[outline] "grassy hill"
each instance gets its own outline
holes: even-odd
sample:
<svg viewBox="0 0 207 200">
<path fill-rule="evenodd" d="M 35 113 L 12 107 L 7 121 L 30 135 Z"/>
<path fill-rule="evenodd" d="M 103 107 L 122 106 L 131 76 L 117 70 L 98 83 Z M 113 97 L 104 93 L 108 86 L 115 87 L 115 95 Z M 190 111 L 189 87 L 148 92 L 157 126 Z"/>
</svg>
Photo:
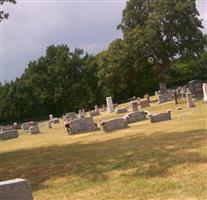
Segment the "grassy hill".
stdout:
<svg viewBox="0 0 207 200">
<path fill-rule="evenodd" d="M 176 106 L 171 102 L 159 105 L 155 102 L 147 110 L 153 113 L 156 113 L 172 109 L 172 120 L 153 124 L 151 124 L 148 120 L 128 125 L 131 126 L 127 129 L 106 133 L 99 131 L 83 134 L 71 136 L 67 136 L 62 122 L 49 130 L 45 121 L 40 126 L 42 134 L 36 135 L 31 135 L 21 132 L 20 137 L 16 139 L 1 142 L 1 158 L 0 179 L 3 180 L 15 178 L 25 178 L 30 180 L 32 185 L 33 195 L 35 200 L 48 200 L 59 199 L 63 200 L 76 199 L 85 199 L 89 200 L 96 199 L 115 199 L 123 200 L 130 199 L 145 200 L 149 199 L 154 200 L 202 200 L 207 199 L 207 108 L 207 104 L 201 101 L 196 101 L 196 107 L 190 108 L 186 108 L 186 104 L 182 103 L 177 106 L 182 107 L 182 110 L 176 110 Z M 98 123 L 100 119 L 105 119 L 117 117 L 115 113 L 111 114 L 104 112 L 99 116 L 94 118 Z"/>
</svg>

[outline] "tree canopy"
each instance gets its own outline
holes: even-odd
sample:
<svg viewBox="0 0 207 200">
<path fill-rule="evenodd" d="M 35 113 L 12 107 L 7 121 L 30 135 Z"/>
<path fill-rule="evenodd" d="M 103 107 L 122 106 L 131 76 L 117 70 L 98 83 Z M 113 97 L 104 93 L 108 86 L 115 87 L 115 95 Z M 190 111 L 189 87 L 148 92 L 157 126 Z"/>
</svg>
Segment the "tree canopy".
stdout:
<svg viewBox="0 0 207 200">
<path fill-rule="evenodd" d="M 151 65 L 156 69 L 157 78 L 160 83 L 165 83 L 167 79 L 167 75 L 171 64 L 174 58 L 182 56 L 185 57 L 196 57 L 204 52 L 207 42 L 206 36 L 202 33 L 201 29 L 203 28 L 202 21 L 198 18 L 199 14 L 198 10 L 196 8 L 195 0 L 170 0 L 172 1 L 164 0 L 131 0 L 127 2 L 126 7 L 123 12 L 122 22 L 118 27 L 123 31 L 124 39 L 137 55 L 137 59 L 142 59 L 138 61 L 141 65 L 142 60 L 148 60 Z"/>
<path fill-rule="evenodd" d="M 9 13 L 6 12 L 2 10 L 0 10 L 0 22 L 4 19 L 8 19 Z M 15 4 L 16 2 L 16 0 L 0 0 L 0 4 L 1 6 L 5 3 L 7 2 Z"/>
</svg>

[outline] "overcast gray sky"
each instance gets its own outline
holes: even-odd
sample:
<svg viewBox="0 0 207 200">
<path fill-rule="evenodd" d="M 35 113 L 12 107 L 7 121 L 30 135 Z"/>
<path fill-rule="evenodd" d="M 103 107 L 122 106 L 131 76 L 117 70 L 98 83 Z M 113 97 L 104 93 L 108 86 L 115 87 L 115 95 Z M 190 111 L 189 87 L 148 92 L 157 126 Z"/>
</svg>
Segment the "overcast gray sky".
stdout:
<svg viewBox="0 0 207 200">
<path fill-rule="evenodd" d="M 73 50 L 75 47 L 82 48 L 90 53 L 96 53 L 107 48 L 108 44 L 113 40 L 121 36 L 121 32 L 116 29 L 116 26 L 120 23 L 122 12 L 125 6 L 125 0 L 103 0 L 96 1 L 72 0 L 74 1 L 66 0 L 52 1 L 44 0 L 23 0 L 14 5 L 8 4 L 3 8 L 10 13 L 9 21 L 8 19 L 1 23 L 2 29 L 2 61 L 2 76 L 3 80 L 11 80 L 22 75 L 29 61 L 36 59 L 45 53 L 46 47 L 52 44 L 66 44 Z M 197 6 L 203 20 L 204 30 L 207 34 L 207 0 L 197 0 Z"/>
</svg>

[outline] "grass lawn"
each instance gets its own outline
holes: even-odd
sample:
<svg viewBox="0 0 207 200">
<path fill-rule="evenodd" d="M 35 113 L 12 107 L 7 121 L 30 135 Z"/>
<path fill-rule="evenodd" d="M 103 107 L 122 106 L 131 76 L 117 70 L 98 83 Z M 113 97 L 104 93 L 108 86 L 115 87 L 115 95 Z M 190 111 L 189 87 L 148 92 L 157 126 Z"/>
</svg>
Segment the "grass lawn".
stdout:
<svg viewBox="0 0 207 200">
<path fill-rule="evenodd" d="M 148 120 L 132 124 L 127 129 L 106 133 L 99 131 L 83 134 L 71 136 L 67 136 L 62 122 L 49 131 L 46 122 L 41 124 L 40 128 L 43 134 L 35 135 L 31 135 L 22 132 L 19 138 L 0 142 L 1 156 L 0 180 L 5 180 L 15 178 L 25 178 L 31 180 L 33 195 L 35 200 L 56 200 L 83 199 L 90 200 L 99 199 L 104 200 L 109 199 L 126 200 L 130 199 L 145 200 L 203 200 L 207 199 L 207 104 L 201 101 L 196 101 L 196 107 L 190 108 L 186 108 L 186 104 L 182 103 L 178 105 L 184 109 L 177 111 L 173 101 L 171 102 L 159 105 L 155 102 L 147 110 L 153 113 L 157 113 L 168 109 L 172 109 L 172 120 L 153 124 L 151 124 Z M 101 119 L 113 118 L 119 115 L 114 113 L 112 114 L 105 112 L 99 116 L 94 118 L 97 122 Z"/>
</svg>

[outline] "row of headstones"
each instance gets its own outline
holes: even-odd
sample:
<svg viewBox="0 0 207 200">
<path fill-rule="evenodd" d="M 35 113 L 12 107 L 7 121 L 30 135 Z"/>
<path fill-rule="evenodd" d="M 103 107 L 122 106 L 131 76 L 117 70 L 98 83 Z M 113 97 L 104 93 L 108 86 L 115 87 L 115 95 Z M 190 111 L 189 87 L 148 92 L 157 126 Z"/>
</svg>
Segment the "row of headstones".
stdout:
<svg viewBox="0 0 207 200">
<path fill-rule="evenodd" d="M 171 118 L 171 116 L 170 111 L 154 115 L 147 113 L 149 112 L 141 111 L 135 111 L 137 112 L 132 112 L 127 114 L 122 117 L 117 118 L 108 120 L 101 120 L 100 122 L 100 126 L 103 131 L 107 132 L 123 128 L 127 128 L 129 123 L 132 123 L 148 119 L 149 119 L 151 123 L 163 121 L 172 119 Z M 93 117 L 89 116 L 90 117 L 81 117 L 70 121 L 70 134 L 75 134 L 93 131 L 95 131 L 101 129 L 96 126 L 98 125 L 94 123 Z"/>
<path fill-rule="evenodd" d="M 18 130 L 16 129 L 8 129 L 10 130 L 1 131 L 0 134 L 0 140 L 6 140 L 16 138 L 19 136 Z M 23 130 L 27 130 L 31 133 L 29 134 L 36 134 L 40 133 L 40 130 L 37 122 L 29 122 L 27 123 L 23 123 L 22 126 Z"/>
<path fill-rule="evenodd" d="M 197 99 L 201 99 L 202 97 L 204 101 L 207 101 L 207 85 L 206 83 L 202 83 L 202 81 L 198 80 L 193 80 L 195 81 L 190 81 L 187 85 L 189 86 L 180 87 L 176 88 L 178 89 L 173 90 L 169 90 L 165 93 L 161 93 L 158 91 L 155 92 L 155 96 L 156 95 L 158 99 L 158 103 L 162 103 L 170 101 L 172 101 L 175 94 L 179 97 L 180 96 L 187 99 L 189 95 L 191 96 L 192 94 L 192 98 Z"/>
</svg>

